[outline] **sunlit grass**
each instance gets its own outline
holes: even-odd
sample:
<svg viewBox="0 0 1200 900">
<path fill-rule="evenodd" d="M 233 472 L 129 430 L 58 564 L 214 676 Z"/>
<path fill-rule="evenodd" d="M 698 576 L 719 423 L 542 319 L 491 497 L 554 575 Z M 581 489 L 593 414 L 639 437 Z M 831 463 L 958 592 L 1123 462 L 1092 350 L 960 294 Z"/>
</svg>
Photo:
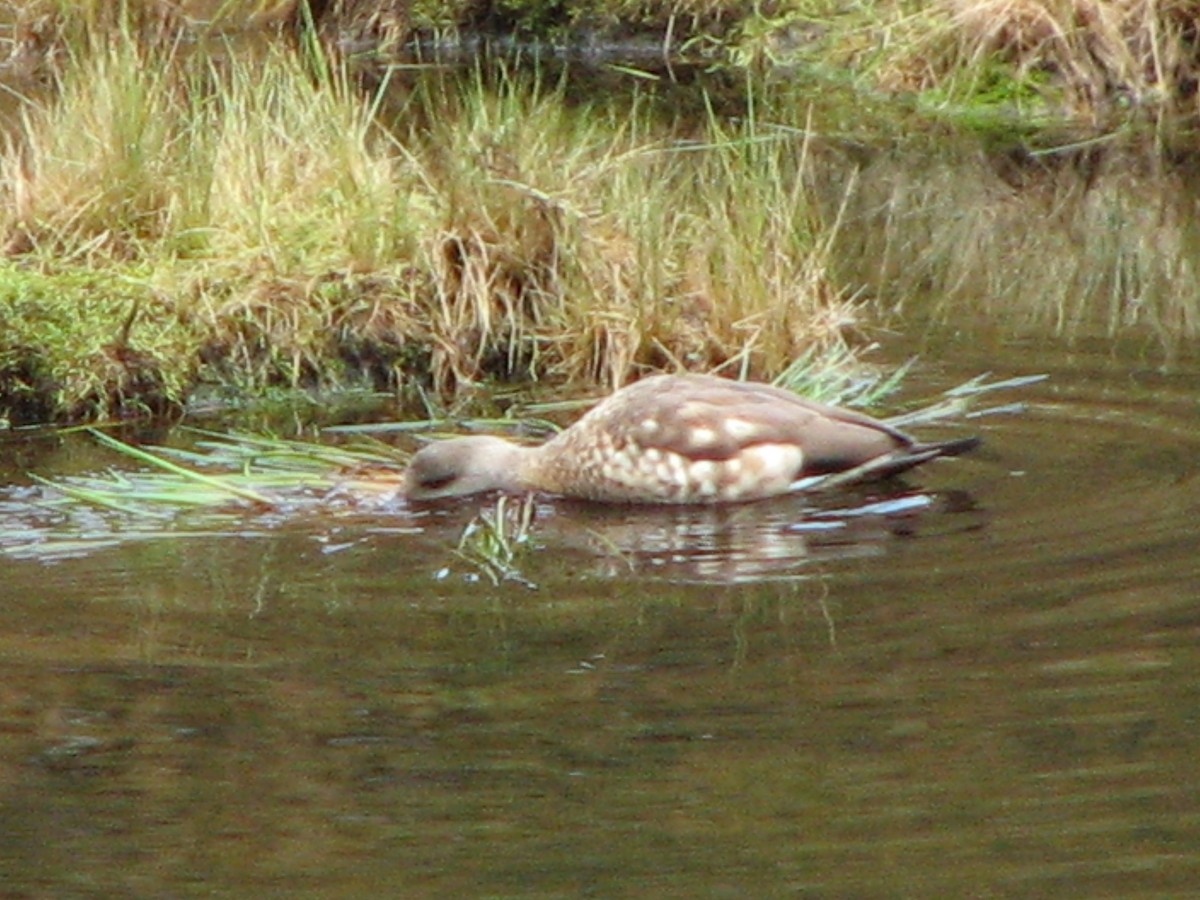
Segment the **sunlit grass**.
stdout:
<svg viewBox="0 0 1200 900">
<path fill-rule="evenodd" d="M 857 312 L 825 274 L 833 222 L 824 222 L 810 198 L 806 132 L 707 118 L 688 140 L 647 103 L 585 105 L 566 101 L 565 87 L 521 75 L 429 78 L 417 90 L 367 92 L 333 59 L 300 55 L 280 44 L 250 52 L 244 47 L 149 44 L 120 31 L 74 45 L 50 98 L 27 101 L 19 130 L 0 157 L 0 227 L 9 250 L 3 273 L 19 294 L 25 278 L 72 278 L 78 271 L 132 274 L 148 296 L 127 345 L 140 351 L 148 328 L 168 328 L 185 344 L 174 357 L 172 403 L 197 380 L 214 380 L 251 392 L 270 385 L 331 386 L 363 380 L 388 390 L 427 380 L 443 398 L 477 382 L 498 379 L 615 387 L 646 368 L 720 369 L 730 374 L 770 377 L 805 351 L 840 345 Z M 91 388 L 92 404 L 43 402 L 51 416 L 104 415 L 111 389 Z M 10 348 L 53 368 L 79 362 L 29 340 Z M 103 331 L 83 315 L 80 330 Z"/>
</svg>

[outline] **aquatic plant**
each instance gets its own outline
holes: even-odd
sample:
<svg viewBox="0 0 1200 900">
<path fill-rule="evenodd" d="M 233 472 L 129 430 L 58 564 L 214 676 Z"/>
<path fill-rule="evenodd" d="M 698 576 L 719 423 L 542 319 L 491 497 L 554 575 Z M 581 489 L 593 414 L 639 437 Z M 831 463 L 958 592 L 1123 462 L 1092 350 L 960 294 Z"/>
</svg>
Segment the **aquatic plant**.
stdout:
<svg viewBox="0 0 1200 900">
<path fill-rule="evenodd" d="M 470 521 L 462 531 L 455 554 L 496 585 L 506 581 L 519 583 L 531 588 L 537 588 L 521 571 L 519 563 L 533 549 L 532 540 L 536 503 L 532 495 L 516 498 L 502 495 Z"/>
</svg>

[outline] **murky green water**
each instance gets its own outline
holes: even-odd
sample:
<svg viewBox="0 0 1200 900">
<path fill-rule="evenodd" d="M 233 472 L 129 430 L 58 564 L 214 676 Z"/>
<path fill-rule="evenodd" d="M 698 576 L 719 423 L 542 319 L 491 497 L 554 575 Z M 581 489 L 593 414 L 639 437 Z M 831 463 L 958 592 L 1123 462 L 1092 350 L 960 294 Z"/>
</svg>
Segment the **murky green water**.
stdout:
<svg viewBox="0 0 1200 900">
<path fill-rule="evenodd" d="M 1169 374 L 1159 370 L 1155 329 L 1183 340 L 1195 331 L 1179 298 L 1190 282 L 1194 185 L 1118 183 L 1119 203 L 1070 172 L 1042 187 L 1046 214 L 1039 219 L 991 180 L 915 170 L 906 187 L 888 162 L 867 169 L 845 237 L 844 281 L 918 281 L 949 306 L 971 293 L 997 316 L 1020 295 L 1039 307 L 1036 330 L 1086 317 L 1067 302 L 1100 275 L 1120 284 L 1104 320 L 1064 341 L 1020 340 L 990 324 L 912 342 L 891 334 L 884 342 L 895 363 L 917 350 L 924 359 L 905 393 L 919 399 L 980 373 L 1050 373 L 1050 381 L 1019 391 L 1028 413 L 973 420 L 987 446 L 974 456 L 928 466 L 900 485 L 712 511 L 626 511 L 543 503 L 534 526 L 537 549 L 519 564 L 525 580 L 493 584 L 453 552 L 473 502 L 417 516 L 398 506 L 336 518 L 313 503 L 270 516 L 230 516 L 218 530 L 112 534 L 58 554 L 21 554 L 22 535 L 4 534 L 0 557 L 0 897 L 398 896 L 1178 898 L 1197 892 L 1200 864 L 1200 362 L 1176 345 Z M 113 457 L 81 439 L 55 446 L 0 443 L 0 520 L 30 522 L 27 469 L 55 477 L 113 466 Z M 1180 233 L 1146 225 L 1163 196 Z M 962 223 L 996 218 L 987 242 Z M 1128 348 L 1106 336 L 1127 326 L 1140 329 Z M 836 212 L 844 184 L 825 175 Z M 1102 246 L 1071 257 L 1071 244 L 1091 241 Z"/>
<path fill-rule="evenodd" d="M 522 569 L 538 588 L 479 579 L 451 551 L 470 508 L 414 518 L 400 508 L 336 522 L 305 516 L 234 522 L 223 536 L 133 541 L 55 562 L 0 557 L 0 871 L 6 896 L 448 896 L 1183 897 L 1200 884 L 1200 555 L 1200 365 L 1180 362 L 1169 375 L 1122 351 L 987 340 L 976 335 L 928 341 L 923 376 L 907 389 L 916 398 L 980 372 L 1049 371 L 1051 381 L 1022 390 L 1028 414 L 977 419 L 987 447 L 974 457 L 928 467 L 900 488 L 822 498 L 823 517 L 800 500 L 742 508 L 711 516 L 542 507 L 535 532 L 541 545 Z M 50 461 L 58 471 L 90 465 L 88 456 Z M 837 515 L 866 507 L 892 515 Z"/>
</svg>

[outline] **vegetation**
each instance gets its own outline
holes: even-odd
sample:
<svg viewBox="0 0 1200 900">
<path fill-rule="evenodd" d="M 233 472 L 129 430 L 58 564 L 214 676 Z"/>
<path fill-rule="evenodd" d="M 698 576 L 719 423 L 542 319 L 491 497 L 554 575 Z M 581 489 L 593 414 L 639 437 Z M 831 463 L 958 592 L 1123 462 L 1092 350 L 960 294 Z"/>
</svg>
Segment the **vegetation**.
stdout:
<svg viewBox="0 0 1200 900">
<path fill-rule="evenodd" d="M 8 261 L 0 268 L 0 317 L 16 323 L 37 304 L 50 331 L 49 340 L 7 328 L 0 339 L 0 356 L 20 378 L 7 381 L 1 402 L 14 421 L 120 413 L 134 408 L 122 384 L 154 385 L 140 405 L 156 410 L 181 403 L 191 385 L 210 380 L 246 389 L 351 383 L 364 377 L 387 389 L 420 379 L 448 397 L 460 385 L 487 378 L 619 384 L 639 365 L 735 368 L 756 375 L 778 370 L 806 347 L 837 345 L 851 309 L 824 277 L 821 247 L 829 232 L 807 199 L 804 137 L 760 133 L 753 119 L 731 129 L 713 117 L 696 140 L 681 147 L 644 104 L 623 110 L 565 104 L 561 87 L 513 77 L 426 82 L 394 110 L 381 105 L 386 90 L 364 93 L 339 66 L 317 64 L 279 45 L 260 53 L 186 53 L 178 47 L 149 47 L 129 32 L 96 37 L 63 63 L 50 99 L 27 102 L 3 157 L 3 232 Z M 77 350 L 91 343 L 132 368 L 116 384 Z M 126 288 L 93 304 L 80 302 L 99 282 Z M 53 381 L 35 403 L 26 395 Z M 46 286 L 81 284 L 75 292 Z"/>
<path fill-rule="evenodd" d="M 535 589 L 536 585 L 522 574 L 519 565 L 522 559 L 532 548 L 533 527 L 536 502 L 532 494 L 519 499 L 500 495 L 490 508 L 484 508 L 464 529 L 460 537 L 456 555 L 496 586 L 508 580 Z"/>
<path fill-rule="evenodd" d="M 1159 0 L 904 0 L 849 4 L 820 0 L 377 0 L 129 0 L 118 4 L 99 0 L 11 0 L 0 7 L 14 23 L 14 59 L 28 67 L 93 35 L 134 25 L 141 36 L 169 44 L 178 38 L 275 28 L 297 35 L 316 33 L 353 51 L 392 51 L 408 42 L 478 35 L 509 35 L 557 44 L 642 41 L 683 57 L 738 64 L 793 65 L 849 74 L 866 89 L 920 94 L 932 105 L 976 115 L 990 106 L 1098 120 L 1135 108 L 1194 107 L 1200 64 L 1197 3 Z"/>
<path fill-rule="evenodd" d="M 706 0 L 461 3 L 130 2 L 121 3 L 8 3 L 14 46 L 5 71 L 15 81 L 0 172 L 0 419 L 10 424 L 169 412 L 183 408 L 200 386 L 249 397 L 274 387 L 420 389 L 447 403 L 477 381 L 544 381 L 586 388 L 624 383 L 640 368 L 699 368 L 770 378 L 798 357 L 845 356 L 849 329 L 864 320 L 863 289 L 899 308 L 912 292 L 966 284 L 958 226 L 947 231 L 946 264 L 938 271 L 897 261 L 894 223 L 885 223 L 885 250 L 858 254 L 879 267 L 874 276 L 847 265 L 846 253 L 870 243 L 845 232 L 844 212 L 858 188 L 850 182 L 834 197 L 813 173 L 814 143 L 805 101 L 746 79 L 737 119 L 714 112 L 677 122 L 656 103 L 653 79 L 627 103 L 571 97 L 566 84 L 512 71 L 400 83 L 394 72 L 368 88 L 349 57 L 327 49 L 373 34 L 378 49 L 418 36 L 484 26 L 540 35 L 638 31 L 702 59 L 854 83 L 840 116 L 850 122 L 883 92 L 907 91 L 926 114 L 1022 137 L 1039 121 L 1096 122 L 1194 103 L 1196 40 L 1187 5 L 1043 0 L 859 4 Z M 1153 261 L 1097 279 L 1090 255 L 1080 270 L 1085 287 L 1184 284 L 1155 274 Z M 238 28 L 280 27 L 295 40 L 241 42 Z M 1155 322 L 1193 322 L 1189 303 L 1174 303 Z M 1007 273 L 1013 255 L 1002 248 L 988 258 Z M 1119 297 L 1115 322 L 1130 315 Z"/>
</svg>

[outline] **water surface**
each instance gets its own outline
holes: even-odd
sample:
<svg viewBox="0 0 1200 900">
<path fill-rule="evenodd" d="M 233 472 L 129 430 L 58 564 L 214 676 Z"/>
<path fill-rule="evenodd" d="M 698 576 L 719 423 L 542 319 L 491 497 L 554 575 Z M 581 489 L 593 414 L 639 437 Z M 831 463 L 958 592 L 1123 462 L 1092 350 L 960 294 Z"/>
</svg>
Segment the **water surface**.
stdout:
<svg viewBox="0 0 1200 900">
<path fill-rule="evenodd" d="M 1051 380 L 1022 390 L 1028 413 L 972 420 L 987 446 L 973 457 L 927 466 L 905 483 L 707 514 L 596 511 L 543 503 L 521 582 L 493 584 L 452 552 L 470 507 L 415 517 L 399 507 L 337 520 L 317 515 L 233 518 L 220 536 L 128 541 L 53 562 L 0 556 L 0 873 L 11 896 L 243 896 L 253 890 L 301 896 L 889 896 L 1182 897 L 1200 883 L 1200 714 L 1200 567 L 1196 551 L 1200 514 L 1200 366 L 1183 362 L 1166 374 L 1132 353 L 1048 342 L 990 341 L 977 336 L 926 341 L 927 362 L 905 392 L 916 399 L 982 371 L 1049 371 Z M 884 502 L 886 515 L 839 516 Z M 108 465 L 76 448 L 78 467 Z"/>
</svg>

